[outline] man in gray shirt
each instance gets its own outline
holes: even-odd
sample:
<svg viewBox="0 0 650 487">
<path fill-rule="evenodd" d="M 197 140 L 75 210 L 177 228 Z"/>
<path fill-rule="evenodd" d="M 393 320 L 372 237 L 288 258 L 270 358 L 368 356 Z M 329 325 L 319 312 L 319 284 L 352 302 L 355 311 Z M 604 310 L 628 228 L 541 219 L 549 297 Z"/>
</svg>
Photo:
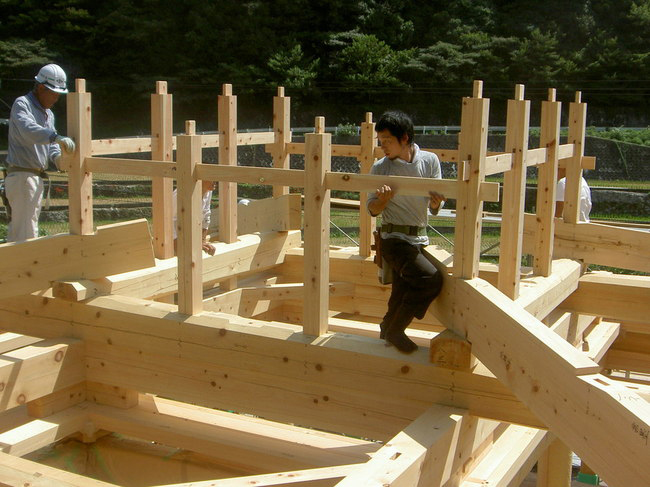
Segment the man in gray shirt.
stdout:
<svg viewBox="0 0 650 487">
<path fill-rule="evenodd" d="M 36 82 L 33 90 L 26 95 L 17 98 L 12 107 L 9 122 L 7 166 L 5 184 L 6 197 L 11 208 L 11 219 L 8 229 L 7 241 L 21 241 L 38 236 L 38 221 L 43 194 L 43 178 L 47 176 L 45 172 L 49 162 L 53 162 L 57 167 L 61 154 L 60 144 L 66 152 L 72 153 L 76 149 L 72 139 L 58 135 L 55 129 L 54 118 L 51 108 L 56 102 L 61 94 L 67 93 L 65 72 L 56 64 L 48 64 L 41 69 L 35 78 Z"/>
<path fill-rule="evenodd" d="M 382 338 L 402 352 L 411 354 L 418 346 L 406 336 L 405 331 L 414 317 L 421 319 L 431 303 L 440 292 L 442 285 L 442 277 L 434 265 L 423 255 L 422 250 L 428 243 L 426 229 L 429 210 L 436 215 L 444 203 L 445 196 L 431 190 L 427 196 L 400 195 L 388 185 L 384 185 L 368 195 L 367 208 L 372 216 L 382 215 L 381 237 L 382 257 L 392 270 L 393 276 L 392 288 L 387 311 L 380 325 Z M 371 169 L 370 174 L 434 178 L 441 179 L 440 162 L 435 154 L 421 150 L 414 142 L 414 129 L 410 117 L 399 111 L 385 112 L 375 126 L 385 157 L 376 162 Z"/>
</svg>

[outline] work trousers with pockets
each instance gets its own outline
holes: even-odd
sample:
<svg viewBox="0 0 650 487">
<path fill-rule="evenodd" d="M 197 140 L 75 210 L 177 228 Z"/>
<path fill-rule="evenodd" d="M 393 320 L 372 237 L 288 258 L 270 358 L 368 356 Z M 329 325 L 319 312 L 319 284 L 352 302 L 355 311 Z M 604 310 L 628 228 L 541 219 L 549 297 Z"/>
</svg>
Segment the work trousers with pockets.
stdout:
<svg viewBox="0 0 650 487">
<path fill-rule="evenodd" d="M 388 303 L 388 309 L 384 319 L 384 323 L 388 329 L 397 319 L 399 328 L 406 328 L 414 317 L 421 319 L 425 314 L 430 304 L 440 292 L 442 285 L 442 276 L 433 264 L 422 253 L 423 245 L 414 245 L 404 240 L 397 238 L 382 239 L 382 255 L 387 264 L 391 266 L 393 273 L 393 278 L 391 294 Z"/>
<path fill-rule="evenodd" d="M 17 242 L 32 238 L 38 237 L 38 223 L 44 190 L 43 181 L 41 177 L 35 174 L 28 172 L 11 172 L 5 179 L 5 189 L 7 198 L 11 207 L 11 221 L 8 226 L 7 242 Z"/>
</svg>

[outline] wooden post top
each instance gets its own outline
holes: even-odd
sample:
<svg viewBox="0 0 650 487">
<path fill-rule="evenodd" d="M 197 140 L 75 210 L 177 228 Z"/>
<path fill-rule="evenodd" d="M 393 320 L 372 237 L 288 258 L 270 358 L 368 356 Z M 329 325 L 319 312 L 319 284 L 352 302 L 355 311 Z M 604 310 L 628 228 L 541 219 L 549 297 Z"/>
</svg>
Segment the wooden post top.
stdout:
<svg viewBox="0 0 650 487">
<path fill-rule="evenodd" d="M 85 93 L 86 91 L 86 80 L 81 78 L 77 78 L 75 81 L 75 91 L 78 93 Z"/>
<path fill-rule="evenodd" d="M 196 135 L 196 124 L 194 120 L 187 120 L 185 123 L 185 129 L 186 135 Z"/>
<path fill-rule="evenodd" d="M 222 89 L 222 95 L 227 96 L 232 96 L 232 85 L 230 84 L 223 84 Z"/>
<path fill-rule="evenodd" d="M 318 134 L 323 134 L 325 131 L 325 118 L 321 116 L 315 118 L 315 133 Z"/>
<path fill-rule="evenodd" d="M 284 97 L 285 95 L 284 91 L 284 87 L 280 86 L 279 86 L 277 90 L 277 96 L 280 97 Z"/>
<path fill-rule="evenodd" d="M 581 93 L 580 91 L 576 91 L 575 96 L 575 103 L 581 103 Z"/>
<path fill-rule="evenodd" d="M 483 86 L 483 81 L 481 80 L 474 80 L 473 87 L 473 97 L 476 98 L 482 98 Z"/>
<path fill-rule="evenodd" d="M 548 91 L 548 101 L 551 102 L 556 102 L 556 89 L 554 88 L 550 88 Z"/>
<path fill-rule="evenodd" d="M 523 101 L 524 99 L 524 92 L 525 88 L 523 84 L 516 84 L 515 87 L 515 97 L 514 99 L 518 101 Z"/>
<path fill-rule="evenodd" d="M 372 112 L 366 112 L 365 117 L 365 122 L 368 123 L 372 123 L 373 117 L 373 116 Z"/>
<path fill-rule="evenodd" d="M 167 89 L 168 89 L 167 85 L 167 81 L 157 81 L 156 84 L 156 94 L 167 94 Z"/>
</svg>

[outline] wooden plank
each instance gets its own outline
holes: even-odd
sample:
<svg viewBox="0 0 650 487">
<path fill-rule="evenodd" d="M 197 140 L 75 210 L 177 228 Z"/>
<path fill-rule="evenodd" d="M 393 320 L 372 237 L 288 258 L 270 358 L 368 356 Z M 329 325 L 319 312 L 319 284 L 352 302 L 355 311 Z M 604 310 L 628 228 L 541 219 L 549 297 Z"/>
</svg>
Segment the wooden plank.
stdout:
<svg viewBox="0 0 650 487">
<path fill-rule="evenodd" d="M 591 330 L 585 338 L 585 346 L 583 346 L 583 351 L 586 351 L 589 358 L 599 363 L 619 335 L 621 326 L 620 323 L 614 323 L 605 321 L 601 321 Z"/>
<path fill-rule="evenodd" d="M 305 183 L 305 172 L 301 170 L 269 168 L 246 166 L 222 166 L 211 164 L 200 164 L 197 168 L 197 178 L 218 181 L 236 181 L 241 183 L 274 185 L 284 183 L 291 186 L 299 187 L 303 187 Z"/>
<path fill-rule="evenodd" d="M 587 105 L 580 100 L 580 92 L 577 92 L 575 102 L 569 104 L 569 116 L 568 139 L 574 146 L 572 157 L 566 164 L 566 182 L 564 203 L 563 218 L 565 222 L 575 224 L 580 221 L 580 200 L 581 188 L 582 168 L 581 164 L 584 153 L 584 146 L 586 130 L 586 121 Z"/>
<path fill-rule="evenodd" d="M 143 219 L 130 222 L 99 226 L 95 235 L 59 235 L 39 238 L 20 243 L 9 243 L 0 245 L 0 257 L 5 264 L 3 268 L 3 275 L 0 279 L 0 298 L 21 295 L 48 288 L 53 281 L 84 278 L 89 279 L 102 277 L 110 274 L 148 267 L 153 264 L 153 255 L 147 221 Z"/>
<path fill-rule="evenodd" d="M 650 318 L 647 311 L 650 298 L 650 276 L 640 276 L 618 275 L 602 271 L 588 273 L 580 278 L 578 288 L 562 304 L 562 308 L 579 312 L 592 314 L 616 321 L 629 321 L 650 324 Z"/>
<path fill-rule="evenodd" d="M 169 162 L 161 160 L 142 160 L 118 158 L 86 157 L 86 165 L 89 171 L 100 173 L 130 175 L 134 176 L 157 177 L 175 178 L 177 174 L 177 167 L 175 162 Z"/>
<path fill-rule="evenodd" d="M 554 256 L 558 258 L 562 257 L 582 260 L 586 263 L 622 268 L 646 272 L 650 272 L 650 256 L 647 251 L 650 241 L 650 233 L 643 231 L 593 223 L 585 223 L 571 224 L 556 218 L 555 226 Z M 532 250 L 534 245 L 534 230 L 536 223 L 534 216 L 525 214 L 524 247 L 525 251 Z"/>
<path fill-rule="evenodd" d="M 290 170 L 290 157 L 286 147 L 286 144 L 291 142 L 290 109 L 290 97 L 284 96 L 284 87 L 278 87 L 278 93 L 273 99 L 273 133 L 274 139 L 269 143 L 273 144 L 270 151 L 273 158 L 273 168 Z M 273 196 L 277 197 L 289 194 L 289 185 L 273 185 Z"/>
<path fill-rule="evenodd" d="M 555 90 L 549 90 L 549 101 L 542 101 L 540 144 L 547 154 L 546 163 L 538 167 L 538 178 L 536 202 L 536 215 L 537 224 L 535 236 L 535 245 L 533 253 L 534 260 L 533 265 L 536 274 L 547 277 L 552 273 L 552 265 L 554 241 L 555 199 L 557 184 L 558 146 L 560 138 L 561 104 L 555 100 Z"/>
<path fill-rule="evenodd" d="M 477 357 L 526 404 L 535 412 L 546 425 L 574 451 L 597 470 L 609 484 L 632 485 L 641 478 L 650 478 L 650 465 L 643 460 L 650 454 L 647 433 L 650 429 L 650 405 L 636 395 L 598 374 L 594 363 L 561 339 L 551 337 L 553 333 L 489 285 L 478 280 L 467 281 L 455 279 L 455 301 L 461 307 L 454 312 L 453 328 L 468 338 Z"/>
<path fill-rule="evenodd" d="M 511 170 L 513 166 L 513 153 L 501 153 L 492 155 L 486 157 L 486 165 L 485 176 L 503 173 Z"/>
<path fill-rule="evenodd" d="M 72 92 L 67 95 L 67 135 L 75 140 L 76 148 L 74 154 L 64 156 L 63 167 L 68 170 L 68 198 L 69 220 L 69 233 L 77 235 L 92 235 L 93 229 L 92 175 L 86 166 L 85 158 L 91 154 L 92 146 L 91 117 L 91 94 L 85 92 L 85 79 L 76 79 L 76 92 Z"/>
<path fill-rule="evenodd" d="M 17 456 L 23 456 L 63 439 L 82 430 L 87 420 L 87 414 L 84 409 L 73 406 L 43 419 L 38 419 L 4 432 L 0 433 L 0 448 L 2 452 Z"/>
<path fill-rule="evenodd" d="M 526 164 L 525 157 L 528 146 L 529 123 L 530 113 L 530 100 L 524 100 L 524 85 L 517 85 L 515 99 L 508 100 L 507 127 L 505 146 L 506 151 L 512 153 L 512 169 L 504 173 L 502 212 L 499 260 L 498 289 L 513 300 L 518 297 L 522 251 L 523 217 L 524 211 L 526 184 Z"/>
<path fill-rule="evenodd" d="M 129 137 L 125 138 L 99 139 L 92 140 L 92 149 L 91 153 L 93 156 L 97 156 L 113 154 L 124 154 L 150 152 L 152 148 L 152 138 L 148 137 Z"/>
<path fill-rule="evenodd" d="M 84 381 L 70 386 L 59 389 L 49 394 L 31 401 L 26 404 L 29 415 L 34 418 L 43 418 L 57 413 L 82 402 L 86 399 L 86 386 Z"/>
<path fill-rule="evenodd" d="M 360 174 L 369 174 L 371 168 L 375 161 L 374 150 L 377 145 L 377 136 L 375 132 L 375 124 L 372 120 L 372 112 L 367 112 L 365 116 L 365 120 L 361 125 L 360 141 L 361 147 L 361 151 L 358 159 L 360 163 Z M 371 216 L 367 209 L 368 192 L 361 191 L 359 195 L 359 256 L 367 257 L 371 255 L 372 236 L 376 223 L 376 218 Z"/>
<path fill-rule="evenodd" d="M 119 386 L 109 385 L 91 381 L 86 381 L 85 385 L 86 389 L 86 396 L 88 401 L 98 404 L 110 406 L 111 408 L 128 409 L 132 408 L 138 405 L 139 401 L 139 395 L 136 390 L 124 388 Z"/>
<path fill-rule="evenodd" d="M 179 313 L 194 314 L 201 312 L 202 307 L 202 250 L 201 246 L 202 238 L 202 182 L 196 178 L 195 167 L 201 159 L 200 136 L 196 136 L 194 121 L 187 121 L 186 126 L 186 135 L 177 136 L 178 145 L 177 156 L 178 161 L 177 214 L 178 298 Z"/>
<path fill-rule="evenodd" d="M 571 487 L 572 465 L 572 453 L 569 448 L 557 439 L 552 442 L 544 453 L 540 456 L 537 467 L 537 487 Z"/>
<path fill-rule="evenodd" d="M 459 161 L 464 161 L 458 171 L 458 186 L 456 231 L 455 236 L 454 269 L 454 276 L 471 279 L 478 275 L 478 267 L 480 248 L 483 203 L 484 199 L 481 194 L 481 190 L 485 177 L 485 160 L 487 149 L 487 132 L 489 109 L 489 100 L 482 98 L 482 82 L 474 81 L 474 98 L 464 98 L 461 117 L 461 133 L 459 137 Z"/>
<path fill-rule="evenodd" d="M 67 472 L 51 467 L 27 460 L 0 451 L 0 477 L 2 484 L 11 487 L 120 487 L 116 485 Z"/>
<path fill-rule="evenodd" d="M 509 425 L 506 431 L 496 440 L 488 453 L 470 473 L 460 487 L 479 487 L 492 485 L 502 487 L 519 487 L 534 465 L 538 457 L 548 446 L 552 435 L 546 431 L 515 425 Z"/>
<path fill-rule="evenodd" d="M 152 219 L 154 251 L 155 258 L 164 259 L 174 256 L 173 233 L 173 182 L 172 178 L 154 177 L 152 181 Z M 152 126 L 151 159 L 171 162 L 173 158 L 173 136 L 172 95 L 167 93 L 167 83 L 159 80 L 156 84 L 156 94 L 151 94 L 151 122 Z"/>
<path fill-rule="evenodd" d="M 330 278 L 329 273 L 329 232 L 330 190 L 324 185 L 326 173 L 331 170 L 331 134 L 317 132 L 310 134 L 306 134 L 305 165 L 304 243 L 305 253 L 304 279 L 305 291 L 304 301 L 305 309 L 304 330 L 306 334 L 318 336 L 326 333 L 329 304 L 328 287 Z M 320 116 L 315 123 L 324 125 L 324 120 Z"/>
<path fill-rule="evenodd" d="M 0 333 L 0 355 L 10 351 L 37 343 L 41 340 L 40 338 L 28 336 L 16 333 L 8 332 Z"/>
<path fill-rule="evenodd" d="M 0 357 L 0 412 L 25 404 L 59 390 L 79 383 L 85 379 L 83 360 L 83 346 L 77 339 L 62 339 L 45 340 L 33 345 L 7 352 Z"/>
<path fill-rule="evenodd" d="M 52 283 L 52 292 L 53 296 L 59 298 L 71 301 L 81 301 L 97 295 L 101 293 L 93 281 L 89 280 L 82 280 L 78 281 L 56 281 Z"/>
<path fill-rule="evenodd" d="M 152 396 L 142 396 L 139 406 L 126 410 L 120 410 L 106 406 L 88 405 L 89 419 L 97 428 L 174 446 L 205 455 L 244 471 L 277 471 L 326 466 L 367 461 L 380 445 L 372 442 L 308 429 L 241 415 L 181 403 Z"/>
<path fill-rule="evenodd" d="M 374 455 L 371 460 L 336 485 L 343 487 L 378 486 L 392 486 L 441 485 L 448 479 L 455 452 L 454 444 L 457 440 L 462 421 L 465 419 L 466 411 L 435 405 L 430 408 L 415 421 L 392 439 Z M 427 478 L 425 483 L 423 477 Z"/>
<path fill-rule="evenodd" d="M 224 83 L 222 93 L 218 98 L 219 159 L 219 166 L 237 166 L 237 97 L 232 95 L 232 85 Z M 237 184 L 233 182 L 219 181 L 219 211 L 220 217 L 219 240 L 229 244 L 237 240 Z M 234 282 L 230 282 L 230 290 L 234 287 Z"/>
<path fill-rule="evenodd" d="M 453 180 L 378 175 L 346 173 L 336 172 L 326 174 L 325 183 L 328 189 L 350 191 L 373 191 L 382 184 L 389 183 L 401 194 L 410 195 L 424 195 L 431 191 L 437 191 L 452 199 L 457 199 L 459 195 L 458 183 Z M 478 187 L 478 195 L 484 201 L 499 201 L 499 183 L 482 182 Z"/>
</svg>

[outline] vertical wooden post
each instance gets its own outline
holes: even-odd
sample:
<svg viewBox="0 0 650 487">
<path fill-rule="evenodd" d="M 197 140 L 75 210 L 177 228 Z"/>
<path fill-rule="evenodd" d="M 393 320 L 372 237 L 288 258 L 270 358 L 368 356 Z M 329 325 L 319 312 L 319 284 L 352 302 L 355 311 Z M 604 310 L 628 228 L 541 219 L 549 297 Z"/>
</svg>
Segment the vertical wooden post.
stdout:
<svg viewBox="0 0 650 487">
<path fill-rule="evenodd" d="M 91 156 L 92 144 L 91 121 L 92 117 L 91 106 L 91 94 L 86 92 L 85 79 L 76 79 L 76 92 L 67 94 L 67 133 L 69 137 L 73 138 L 76 144 L 76 152 L 71 156 L 67 157 L 66 165 L 69 172 L 68 184 L 69 206 L 69 230 L 70 234 L 84 235 L 93 234 L 92 173 L 88 172 L 85 165 L 85 158 Z"/>
<path fill-rule="evenodd" d="M 557 438 L 539 458 L 537 466 L 537 487 L 570 487 L 571 483 L 571 463 L 572 455 L 570 449 Z"/>
<path fill-rule="evenodd" d="M 237 97 L 232 95 L 232 85 L 224 83 L 222 95 L 218 97 L 219 157 L 219 164 L 237 166 Z M 229 244 L 237 241 L 237 182 L 219 181 L 219 240 Z M 235 289 L 237 285 L 237 278 L 232 278 L 220 282 L 220 288 L 225 291 Z"/>
<path fill-rule="evenodd" d="M 512 153 L 512 169 L 505 173 L 503 187 L 502 216 L 498 282 L 498 289 L 513 300 L 518 297 L 521 269 L 523 226 L 526 183 L 526 163 L 529 134 L 530 100 L 524 100 L 524 85 L 518 84 L 515 90 L 515 99 L 508 100 L 505 150 Z"/>
<path fill-rule="evenodd" d="M 155 258 L 166 259 L 174 256 L 173 241 L 173 216 L 172 211 L 173 179 L 156 176 L 152 178 L 152 214 Z M 167 161 L 173 161 L 173 140 L 172 95 L 167 93 L 167 81 L 156 81 L 156 94 L 151 94 L 151 141 L 152 147 L 151 156 L 152 160 Z"/>
<path fill-rule="evenodd" d="M 324 133 L 324 117 L 317 117 L 315 133 L 305 135 L 305 164 L 304 233 L 304 285 L 305 289 L 304 304 L 304 333 L 319 336 L 327 332 L 329 301 L 329 226 L 330 190 L 325 188 L 325 174 L 331 170 L 331 134 Z"/>
<path fill-rule="evenodd" d="M 566 177 L 565 196 L 563 216 L 564 220 L 569 223 L 576 223 L 579 221 L 580 207 L 580 198 L 582 171 L 582 158 L 584 154 L 584 148 L 586 125 L 586 104 L 581 102 L 581 93 L 576 91 L 575 102 L 570 103 L 569 112 L 568 142 L 574 144 L 574 149 L 572 158 L 567 162 L 566 171 Z"/>
<path fill-rule="evenodd" d="M 178 304 L 179 312 L 190 315 L 196 314 L 202 311 L 202 198 L 201 183 L 196 177 L 195 167 L 201 160 L 201 137 L 195 134 L 195 121 L 186 121 L 186 135 L 177 135 L 177 245 L 178 267 Z"/>
<path fill-rule="evenodd" d="M 377 137 L 375 131 L 375 124 L 372 120 L 372 112 L 366 112 L 365 121 L 361 125 L 361 134 L 360 138 L 361 154 L 359 158 L 361 174 L 368 174 L 375 160 L 374 154 L 374 150 L 377 144 Z M 375 218 L 370 215 L 366 206 L 368 197 L 366 192 L 360 192 L 360 202 L 359 225 L 360 229 L 359 242 L 359 255 L 363 257 L 368 257 L 371 252 L 372 233 L 375 225 Z"/>
<path fill-rule="evenodd" d="M 458 173 L 459 195 L 457 202 L 457 212 L 454 260 L 454 276 L 469 279 L 477 277 L 480 252 L 483 202 L 480 198 L 480 185 L 485 179 L 485 160 L 487 153 L 487 138 L 489 107 L 489 99 L 482 98 L 482 81 L 476 80 L 474 84 L 473 98 L 464 97 L 462 102 L 461 131 L 459 138 L 459 168 Z"/>
<path fill-rule="evenodd" d="M 284 97 L 284 87 L 278 87 L 278 93 L 273 100 L 273 122 L 275 138 L 275 143 L 272 151 L 273 161 L 274 168 L 290 169 L 290 156 L 287 150 L 287 144 L 291 142 L 290 113 L 290 97 Z M 273 196 L 278 197 L 284 195 L 289 194 L 289 186 L 273 185 Z"/>
<path fill-rule="evenodd" d="M 538 178 L 536 208 L 537 222 L 534 256 L 534 273 L 546 277 L 550 276 L 552 269 L 552 263 L 554 239 L 554 220 L 558 165 L 558 149 L 560 138 L 561 110 L 561 102 L 556 102 L 556 89 L 549 89 L 548 101 L 542 102 L 541 115 L 540 146 L 547 149 L 546 162 L 540 165 L 538 169 Z"/>
</svg>

